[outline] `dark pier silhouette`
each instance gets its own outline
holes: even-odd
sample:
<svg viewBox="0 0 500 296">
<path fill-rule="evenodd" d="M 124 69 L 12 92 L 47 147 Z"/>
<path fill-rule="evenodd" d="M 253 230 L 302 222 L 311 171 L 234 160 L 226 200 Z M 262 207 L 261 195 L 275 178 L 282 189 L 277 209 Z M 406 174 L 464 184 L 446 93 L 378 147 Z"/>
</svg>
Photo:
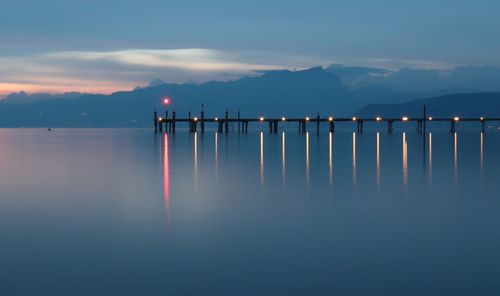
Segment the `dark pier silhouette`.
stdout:
<svg viewBox="0 0 500 296">
<path fill-rule="evenodd" d="M 237 123 L 237 132 L 248 132 L 249 123 L 258 123 L 263 124 L 268 123 L 269 133 L 277 133 L 279 129 L 279 124 L 293 123 L 297 123 L 299 132 L 304 133 L 306 132 L 308 124 L 315 124 L 316 131 L 319 132 L 321 127 L 320 123 L 328 123 L 329 132 L 335 132 L 335 123 L 345 122 L 351 122 L 355 125 L 357 133 L 363 133 L 365 125 L 365 123 L 387 123 L 387 133 L 392 133 L 394 130 L 393 126 L 395 122 L 408 123 L 412 123 L 416 124 L 416 131 L 420 134 L 426 132 L 427 122 L 449 122 L 451 134 L 456 132 L 458 122 L 476 122 L 480 123 L 481 131 L 485 132 L 486 122 L 499 122 L 500 118 L 487 118 L 483 117 L 475 118 L 462 118 L 458 117 L 444 118 L 438 118 L 428 117 L 426 107 L 423 108 L 423 116 L 412 118 L 404 116 L 400 118 L 387 118 L 377 117 L 373 118 L 341 117 L 321 117 L 319 113 L 316 117 L 305 117 L 301 118 L 297 117 L 287 118 L 288 117 L 274 118 L 257 117 L 255 118 L 242 118 L 239 109 L 236 118 L 231 118 L 226 110 L 223 118 L 214 117 L 210 118 L 205 117 L 204 105 L 200 113 L 200 117 L 193 117 L 190 110 L 187 118 L 176 118 L 176 112 L 172 111 L 172 118 L 168 118 L 168 111 L 165 112 L 165 117 L 158 117 L 158 113 L 154 111 L 154 126 L 155 132 L 163 132 L 163 127 L 168 132 L 176 133 L 176 123 L 187 123 L 189 127 L 189 132 L 197 132 L 199 127 L 201 133 L 205 133 L 206 124 L 211 123 L 216 124 L 218 133 L 229 133 L 229 123 Z"/>
</svg>

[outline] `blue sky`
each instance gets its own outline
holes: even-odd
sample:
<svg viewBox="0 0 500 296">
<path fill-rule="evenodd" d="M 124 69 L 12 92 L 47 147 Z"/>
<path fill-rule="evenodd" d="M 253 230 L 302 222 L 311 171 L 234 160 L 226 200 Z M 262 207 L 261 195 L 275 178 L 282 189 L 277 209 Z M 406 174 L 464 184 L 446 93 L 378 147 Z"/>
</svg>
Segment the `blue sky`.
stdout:
<svg viewBox="0 0 500 296">
<path fill-rule="evenodd" d="M 0 0 L 0 95 L 19 90 L 56 92 L 67 91 L 110 92 L 114 90 L 131 88 L 158 77 L 171 82 L 202 81 L 213 79 L 233 79 L 242 75 L 250 75 L 255 70 L 281 68 L 297 69 L 334 63 L 383 67 L 394 69 L 406 66 L 417 68 L 448 68 L 458 65 L 499 65 L 500 57 L 500 1 L 477 0 L 473 1 L 407 1 L 403 0 L 355 1 L 261 1 L 195 1 L 191 0 L 173 1 L 145 0 L 141 1 L 113 0 Z"/>
</svg>

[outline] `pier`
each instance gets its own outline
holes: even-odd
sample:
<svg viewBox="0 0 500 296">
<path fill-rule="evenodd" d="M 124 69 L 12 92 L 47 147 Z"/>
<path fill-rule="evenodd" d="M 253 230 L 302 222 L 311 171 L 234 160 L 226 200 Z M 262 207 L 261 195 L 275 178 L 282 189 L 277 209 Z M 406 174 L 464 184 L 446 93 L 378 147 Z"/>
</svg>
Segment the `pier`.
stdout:
<svg viewBox="0 0 500 296">
<path fill-rule="evenodd" d="M 237 123 L 237 132 L 248 132 L 249 123 L 267 125 L 270 133 L 277 133 L 280 125 L 291 123 L 297 124 L 298 132 L 305 133 L 308 125 L 312 125 L 318 133 L 321 127 L 320 123 L 328 123 L 328 131 L 334 133 L 335 131 L 335 123 L 343 123 L 351 122 L 359 134 L 364 132 L 365 123 L 385 123 L 387 127 L 387 132 L 392 134 L 394 123 L 414 123 L 417 133 L 426 133 L 426 127 L 428 122 L 449 122 L 450 133 L 455 133 L 457 129 L 457 123 L 462 122 L 476 122 L 480 124 L 481 132 L 485 132 L 487 122 L 499 122 L 500 118 L 487 118 L 483 117 L 475 118 L 461 118 L 457 116 L 450 118 L 435 118 L 426 116 L 426 111 L 424 106 L 423 117 L 410 118 L 405 116 L 400 118 L 386 118 L 378 117 L 372 118 L 342 117 L 321 117 L 319 114 L 315 117 L 306 117 L 300 118 L 296 117 L 288 118 L 287 117 L 273 118 L 258 117 L 254 118 L 242 118 L 239 110 L 235 118 L 231 118 L 228 111 L 224 112 L 224 117 L 220 118 L 216 117 L 209 118 L 205 116 L 205 112 L 202 110 L 199 117 L 193 116 L 190 111 L 187 118 L 177 118 L 175 110 L 172 113 L 172 118 L 168 117 L 168 112 L 165 112 L 165 117 L 160 117 L 155 111 L 153 120 L 155 132 L 163 132 L 163 128 L 167 132 L 175 133 L 176 129 L 176 123 L 186 123 L 189 128 L 189 132 L 205 132 L 206 124 L 215 124 L 219 133 L 229 133 L 229 123 Z"/>
</svg>

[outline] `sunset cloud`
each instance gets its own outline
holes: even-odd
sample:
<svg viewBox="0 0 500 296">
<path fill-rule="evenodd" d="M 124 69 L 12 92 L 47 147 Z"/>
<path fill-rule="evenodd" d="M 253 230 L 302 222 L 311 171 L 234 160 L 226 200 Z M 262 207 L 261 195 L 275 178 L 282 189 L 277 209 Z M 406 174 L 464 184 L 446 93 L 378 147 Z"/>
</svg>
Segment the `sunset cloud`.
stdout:
<svg viewBox="0 0 500 296">
<path fill-rule="evenodd" d="M 23 56 L 12 56 L 0 58 L 0 96 L 20 90 L 31 92 L 37 91 L 54 92 L 79 91 L 108 93 L 118 90 L 130 89 L 136 86 L 141 85 L 155 78 L 161 78 L 169 82 L 181 83 L 186 81 L 203 82 L 209 80 L 228 80 L 247 75 L 255 75 L 256 70 L 266 70 L 292 68 L 300 69 L 315 66 L 325 61 L 309 57 L 249 52 L 232 52 L 207 49 L 129 49 L 113 51 L 69 51 L 53 52 Z"/>
<path fill-rule="evenodd" d="M 302 69 L 320 65 L 324 66 L 339 62 L 361 66 L 373 66 L 394 69 L 404 67 L 421 68 L 452 68 L 449 64 L 429 61 L 377 58 L 356 59 L 347 57 L 337 60 L 314 56 L 284 54 L 273 52 L 245 51 L 223 51 L 211 49 L 132 49 L 109 51 L 58 51 L 18 56 L 14 55 L 0 57 L 0 97 L 17 91 L 58 93 L 75 91 L 97 93 L 110 93 L 115 91 L 132 89 L 156 78 L 175 83 L 192 82 L 204 82 L 210 80 L 231 80 L 244 76 L 252 76 L 263 71 L 277 69 Z"/>
</svg>

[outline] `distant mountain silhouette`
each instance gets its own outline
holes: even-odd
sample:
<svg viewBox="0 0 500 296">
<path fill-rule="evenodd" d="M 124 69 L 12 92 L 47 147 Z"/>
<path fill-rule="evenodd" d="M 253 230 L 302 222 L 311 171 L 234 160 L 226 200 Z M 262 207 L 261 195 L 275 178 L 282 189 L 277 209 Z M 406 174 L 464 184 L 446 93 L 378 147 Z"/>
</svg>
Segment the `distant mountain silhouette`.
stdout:
<svg viewBox="0 0 500 296">
<path fill-rule="evenodd" d="M 7 96 L 0 101 L 1 104 L 21 104 L 42 101 L 58 99 L 74 99 L 82 96 L 85 94 L 75 92 L 56 95 L 42 93 L 34 94 L 29 94 L 25 92 L 19 92 L 17 93 L 13 93 Z"/>
<path fill-rule="evenodd" d="M 209 82 L 202 84 L 166 84 L 124 92 L 117 92 L 110 95 L 86 95 L 73 99 L 59 99 L 12 105 L 0 104 L 0 126 L 34 126 L 71 127 L 75 126 L 90 127 L 149 127 L 152 123 L 152 112 L 156 109 L 163 114 L 165 107 L 161 105 L 162 97 L 169 96 L 173 102 L 168 108 L 177 111 L 178 117 L 186 117 L 189 110 L 195 114 L 199 112 L 201 104 L 204 103 L 208 116 L 222 116 L 225 110 L 229 110 L 234 117 L 239 107 L 243 116 L 251 117 L 264 116 L 313 116 L 319 112 L 326 116 L 331 114 L 336 116 L 349 115 L 368 103 L 383 101 L 400 102 L 415 98 L 387 89 L 379 88 L 375 90 L 363 89 L 352 91 L 343 84 L 337 76 L 318 66 L 307 70 L 299 71 L 269 71 L 258 77 L 249 77 L 227 82 Z"/>
<path fill-rule="evenodd" d="M 299 71 L 280 70 L 276 71 L 268 71 L 258 77 L 247 77 L 227 82 L 214 81 L 201 84 L 173 84 L 156 81 L 150 87 L 140 88 L 130 91 L 117 92 L 110 95 L 78 94 L 54 95 L 30 95 L 23 93 L 10 95 L 0 103 L 0 127 L 38 127 L 42 126 L 61 127 L 150 127 L 152 123 L 152 113 L 155 109 L 163 116 L 166 107 L 162 105 L 162 97 L 170 97 L 172 102 L 167 108 L 171 111 L 175 109 L 178 117 L 187 117 L 188 111 L 192 111 L 194 115 L 199 113 L 201 104 L 204 103 L 207 116 L 213 117 L 217 116 L 221 117 L 227 109 L 234 118 L 239 107 L 244 117 L 273 116 L 315 116 L 318 112 L 324 116 L 350 116 L 364 106 L 370 106 L 359 111 L 373 114 L 383 111 L 373 106 L 387 106 L 383 110 L 397 113 L 394 108 L 401 105 L 369 105 L 380 102 L 398 104 L 429 96 L 424 93 L 398 91 L 386 86 L 374 85 L 351 89 L 343 84 L 338 76 L 319 67 Z M 368 75 L 387 75 L 386 70 L 357 67 L 346 72 L 357 74 L 364 73 Z M 477 95 L 461 95 L 465 103 L 469 99 L 476 101 Z M 491 100 L 487 106 L 491 106 L 490 110 L 494 110 L 495 99 Z"/>
<path fill-rule="evenodd" d="M 456 116 L 465 117 L 500 117 L 500 92 L 492 93 L 456 94 L 436 97 L 425 99 L 417 100 L 402 104 L 372 104 L 364 107 L 357 112 L 357 116 L 362 117 L 373 118 L 377 116 L 388 117 L 394 117 L 398 118 L 403 116 L 418 117 L 422 117 L 422 109 L 423 105 L 427 105 L 428 115 L 436 117 L 452 117 Z"/>
<path fill-rule="evenodd" d="M 475 67 L 471 66 L 463 67 L 457 67 L 452 70 L 423 70 L 404 68 L 398 71 L 392 71 L 383 69 L 356 67 L 345 67 L 341 65 L 333 65 L 326 68 L 326 70 L 339 76 L 344 84 L 353 89 L 376 86 L 394 89 L 395 91 L 419 94 L 420 96 L 427 95 L 431 93 L 438 94 L 443 94 L 482 92 L 500 91 L 500 67 L 487 66 L 481 67 Z"/>
</svg>

